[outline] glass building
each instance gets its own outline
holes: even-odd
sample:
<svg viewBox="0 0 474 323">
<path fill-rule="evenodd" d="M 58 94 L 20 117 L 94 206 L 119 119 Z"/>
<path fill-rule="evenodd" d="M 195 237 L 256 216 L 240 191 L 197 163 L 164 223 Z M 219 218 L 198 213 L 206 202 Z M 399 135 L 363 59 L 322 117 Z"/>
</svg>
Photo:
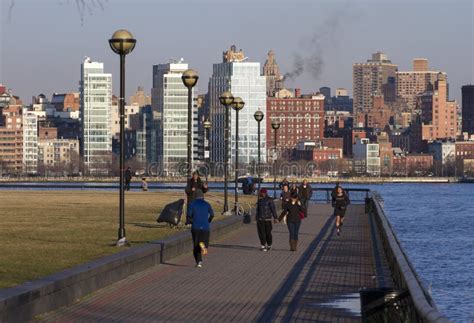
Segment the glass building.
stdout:
<svg viewBox="0 0 474 323">
<path fill-rule="evenodd" d="M 81 151 L 87 171 L 91 173 L 106 173 L 109 164 L 111 160 L 112 145 L 111 126 L 110 122 L 112 106 L 112 75 L 108 73 L 104 73 L 104 68 L 103 63 L 93 62 L 87 56 L 81 66 L 80 97 L 80 107 L 82 126 L 82 136 Z"/>
<path fill-rule="evenodd" d="M 23 111 L 23 156 L 24 172 L 28 174 L 33 174 L 37 173 L 38 159 L 38 117 L 35 112 L 29 111 L 25 108 Z"/>
<path fill-rule="evenodd" d="M 210 153 L 211 162 L 218 163 L 224 162 L 224 133 L 225 107 L 219 103 L 219 95 L 226 90 L 231 91 L 234 97 L 241 97 L 245 104 L 244 108 L 239 111 L 239 168 L 243 168 L 243 164 L 250 165 L 258 161 L 258 126 L 253 114 L 259 109 L 266 115 L 266 79 L 261 74 L 260 62 L 246 62 L 242 52 L 236 52 L 233 45 L 230 50 L 224 53 L 224 62 L 213 65 L 213 73 L 209 82 L 210 116 L 212 124 L 210 135 L 211 146 Z M 230 106 L 230 158 L 229 163 L 234 164 L 236 143 L 235 128 L 235 112 Z M 266 161 L 266 149 L 265 145 L 266 139 L 266 123 L 264 118 L 261 122 L 261 162 Z"/>
<path fill-rule="evenodd" d="M 153 65 L 153 72 L 152 105 L 154 124 L 156 132 L 156 143 L 152 143 L 156 148 L 156 157 L 159 168 L 165 176 L 174 176 L 186 169 L 185 164 L 187 161 L 187 136 L 188 104 L 188 90 L 184 85 L 181 77 L 184 71 L 188 69 L 188 65 L 181 60 L 172 63 Z M 192 141 L 193 161 L 197 153 L 194 142 L 196 140 L 197 124 L 197 107 L 193 104 L 193 122 Z M 193 102 L 194 102 L 194 87 L 192 91 Z"/>
</svg>

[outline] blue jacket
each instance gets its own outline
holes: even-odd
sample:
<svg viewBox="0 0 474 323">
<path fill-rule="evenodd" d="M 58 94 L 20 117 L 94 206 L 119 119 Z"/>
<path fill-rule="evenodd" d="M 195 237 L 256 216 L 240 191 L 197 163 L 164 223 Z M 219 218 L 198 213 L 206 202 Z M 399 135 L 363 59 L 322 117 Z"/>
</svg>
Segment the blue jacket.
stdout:
<svg viewBox="0 0 474 323">
<path fill-rule="evenodd" d="M 192 223 L 192 230 L 201 230 L 210 231 L 210 224 L 214 216 L 213 210 L 210 204 L 204 200 L 199 198 L 192 202 L 189 206 L 187 210 L 187 223 Z"/>
</svg>

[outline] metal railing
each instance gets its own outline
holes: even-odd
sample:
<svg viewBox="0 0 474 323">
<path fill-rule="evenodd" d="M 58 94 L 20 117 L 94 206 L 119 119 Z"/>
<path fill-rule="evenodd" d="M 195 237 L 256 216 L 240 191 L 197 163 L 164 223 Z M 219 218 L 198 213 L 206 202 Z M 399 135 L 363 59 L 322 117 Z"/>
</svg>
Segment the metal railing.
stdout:
<svg viewBox="0 0 474 323">
<path fill-rule="evenodd" d="M 370 189 L 356 188 L 344 188 L 352 204 L 361 204 L 365 203 L 366 199 L 371 198 L 371 193 Z M 313 195 L 311 200 L 316 202 L 323 203 L 331 203 L 332 199 L 331 193 L 333 192 L 333 188 L 313 188 Z"/>
<path fill-rule="evenodd" d="M 363 310 L 363 318 L 365 322 L 434 322 L 438 323 L 450 322 L 444 315 L 439 312 L 433 300 L 415 270 L 408 257 L 401 246 L 385 214 L 383 207 L 383 198 L 376 192 L 371 192 L 371 197 L 368 201 L 367 209 L 369 216 L 373 216 L 376 228 L 379 234 L 384 251 L 392 276 L 395 285 L 393 290 L 382 292 L 384 296 L 367 304 Z M 364 291 L 360 291 L 362 296 Z"/>
</svg>

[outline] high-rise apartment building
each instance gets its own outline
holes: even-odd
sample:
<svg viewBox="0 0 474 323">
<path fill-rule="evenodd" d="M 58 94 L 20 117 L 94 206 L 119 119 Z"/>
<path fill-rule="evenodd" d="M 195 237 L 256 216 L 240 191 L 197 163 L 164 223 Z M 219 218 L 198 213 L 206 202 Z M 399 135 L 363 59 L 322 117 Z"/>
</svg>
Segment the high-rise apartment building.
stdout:
<svg viewBox="0 0 474 323">
<path fill-rule="evenodd" d="M 432 90 L 440 72 L 441 71 L 430 71 L 428 65 L 428 59 L 415 58 L 413 61 L 413 71 L 401 71 L 397 72 L 397 96 L 401 98 L 407 103 L 408 111 L 413 112 L 416 108 L 418 97 L 426 91 Z M 442 73 L 445 77 L 447 79 L 446 73 Z"/>
<path fill-rule="evenodd" d="M 36 113 L 32 111 L 28 111 L 25 107 L 23 110 L 23 160 L 24 169 L 23 171 L 27 174 L 36 174 L 37 170 L 38 162 L 38 117 Z"/>
<path fill-rule="evenodd" d="M 257 123 L 254 118 L 254 114 L 257 110 L 261 110 L 265 115 L 266 111 L 266 77 L 261 74 L 260 62 L 248 62 L 241 50 L 237 51 L 235 46 L 231 46 L 230 50 L 223 53 L 223 63 L 213 64 L 213 73 L 209 82 L 209 99 L 210 115 L 212 126 L 210 133 L 210 140 L 211 144 L 210 155 L 211 161 L 216 162 L 224 162 L 225 158 L 224 153 L 224 140 L 225 110 L 224 106 L 219 103 L 219 95 L 225 91 L 231 91 L 234 97 L 241 97 L 245 104 L 244 108 L 239 113 L 239 162 L 248 164 L 253 161 L 257 161 L 258 155 L 258 136 Z M 232 160 L 235 155 L 235 111 L 229 106 L 230 124 L 230 156 Z M 264 118 L 261 122 L 261 160 L 264 161 L 266 157 L 265 136 L 267 124 Z"/>
<path fill-rule="evenodd" d="M 391 63 L 386 54 L 377 51 L 366 63 L 357 63 L 353 64 L 353 110 L 355 115 L 362 113 L 372 107 L 373 105 L 372 99 L 374 94 L 383 94 L 386 102 L 391 102 L 395 100 L 396 84 L 396 79 L 397 65 Z"/>
<path fill-rule="evenodd" d="M 111 159 L 112 145 L 112 139 L 110 122 L 112 105 L 112 75 L 109 73 L 104 73 L 104 64 L 99 62 L 94 62 L 87 56 L 81 66 L 80 95 L 80 109 L 82 125 L 82 132 L 81 153 L 88 171 L 95 173 L 102 173 L 106 171 L 105 168 Z"/>
<path fill-rule="evenodd" d="M 474 85 L 463 85 L 462 88 L 462 132 L 466 132 L 470 135 L 474 135 Z"/>
<path fill-rule="evenodd" d="M 282 75 L 280 74 L 280 70 L 275 58 L 275 54 L 274 54 L 273 50 L 270 50 L 267 55 L 267 59 L 264 65 L 263 70 L 263 74 L 266 78 L 266 93 L 269 98 L 275 96 L 275 93 L 284 88 L 283 79 Z"/>
<path fill-rule="evenodd" d="M 22 109 L 21 105 L 15 105 L 11 104 L 3 108 L 2 113 L 3 124 L 0 128 L 0 174 L 7 173 L 19 173 L 23 171 L 23 144 Z"/>
<path fill-rule="evenodd" d="M 188 69 L 188 64 L 180 60 L 175 62 L 155 65 L 153 67 L 152 109 L 155 113 L 156 125 L 156 149 L 158 165 L 165 175 L 171 175 L 176 174 L 184 168 L 180 166 L 187 162 L 188 98 L 188 90 L 184 85 L 181 77 L 184 71 Z M 194 142 L 196 138 L 197 124 L 197 109 L 193 103 L 193 124 L 192 139 L 193 161 L 197 153 Z M 194 99 L 194 87 L 192 94 Z"/>
<path fill-rule="evenodd" d="M 456 138 L 457 130 L 457 105 L 456 101 L 447 101 L 447 85 L 445 75 L 442 73 L 438 73 L 438 78 L 432 91 L 428 91 L 419 97 L 420 102 L 419 105 L 421 109 L 422 135 L 422 140 L 432 140 Z"/>
</svg>

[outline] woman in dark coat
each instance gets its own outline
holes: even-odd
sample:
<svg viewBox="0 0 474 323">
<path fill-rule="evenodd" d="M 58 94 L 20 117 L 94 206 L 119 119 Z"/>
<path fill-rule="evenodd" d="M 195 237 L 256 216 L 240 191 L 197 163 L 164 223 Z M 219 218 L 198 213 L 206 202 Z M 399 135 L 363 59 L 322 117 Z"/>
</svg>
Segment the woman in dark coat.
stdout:
<svg viewBox="0 0 474 323">
<path fill-rule="evenodd" d="M 195 171 L 192 176 L 188 181 L 185 191 L 187 196 L 187 203 L 190 204 L 196 198 L 195 196 L 196 190 L 200 190 L 204 193 L 208 192 L 208 187 L 207 183 L 203 183 L 197 171 Z"/>
<path fill-rule="evenodd" d="M 341 228 L 343 224 L 344 218 L 347 208 L 347 207 L 350 203 L 350 201 L 348 197 L 346 192 L 345 192 L 340 185 L 336 189 L 334 196 L 333 194 L 332 204 L 334 208 L 334 214 L 336 218 L 336 227 L 337 235 L 340 235 L 341 231 Z"/>
<path fill-rule="evenodd" d="M 286 215 L 286 220 L 289 233 L 289 242 L 291 251 L 297 251 L 298 237 L 299 229 L 301 224 L 302 214 L 304 214 L 304 209 L 299 200 L 297 194 L 292 194 L 290 202 L 286 204 L 281 215 L 280 215 L 279 219 L 280 223 Z"/>
</svg>

